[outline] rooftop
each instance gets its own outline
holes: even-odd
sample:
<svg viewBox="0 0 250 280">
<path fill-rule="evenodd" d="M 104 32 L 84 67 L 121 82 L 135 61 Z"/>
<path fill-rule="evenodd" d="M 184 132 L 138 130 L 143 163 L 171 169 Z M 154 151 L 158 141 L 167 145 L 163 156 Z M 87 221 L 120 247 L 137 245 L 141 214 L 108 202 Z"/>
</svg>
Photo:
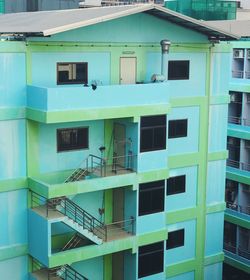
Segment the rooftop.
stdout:
<svg viewBox="0 0 250 280">
<path fill-rule="evenodd" d="M 215 38 L 221 40 L 230 40 L 239 39 L 237 35 L 220 29 L 215 26 L 209 25 L 207 22 L 196 20 L 160 6 L 152 4 L 142 4 L 140 5 L 110 6 L 108 7 L 99 7 L 84 9 L 63 10 L 55 11 L 46 11 L 0 15 L 0 34 L 21 34 L 27 36 L 48 36 L 86 26 L 92 25 L 103 22 L 143 12 L 174 23 L 182 26 L 186 28 L 192 29 L 205 35 L 209 38 Z"/>
</svg>

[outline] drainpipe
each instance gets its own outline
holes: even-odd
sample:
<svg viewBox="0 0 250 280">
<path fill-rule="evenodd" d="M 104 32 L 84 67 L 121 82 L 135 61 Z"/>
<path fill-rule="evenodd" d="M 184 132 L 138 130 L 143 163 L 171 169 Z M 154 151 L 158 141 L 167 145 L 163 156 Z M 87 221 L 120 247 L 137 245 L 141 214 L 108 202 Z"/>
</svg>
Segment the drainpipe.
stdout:
<svg viewBox="0 0 250 280">
<path fill-rule="evenodd" d="M 162 39 L 160 43 L 161 45 L 162 52 L 161 69 L 161 75 L 165 77 L 166 81 L 168 77 L 168 56 L 169 50 L 171 43 L 169 40 L 165 39 L 163 41 Z"/>
</svg>

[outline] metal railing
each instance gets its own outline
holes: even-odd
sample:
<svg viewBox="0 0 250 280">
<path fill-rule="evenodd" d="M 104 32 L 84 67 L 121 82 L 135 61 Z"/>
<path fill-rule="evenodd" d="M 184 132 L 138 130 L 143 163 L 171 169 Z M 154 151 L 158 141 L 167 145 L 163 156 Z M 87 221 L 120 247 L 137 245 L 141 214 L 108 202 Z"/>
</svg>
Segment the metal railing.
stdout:
<svg viewBox="0 0 250 280">
<path fill-rule="evenodd" d="M 106 240 L 112 239 L 112 237 L 118 237 L 122 230 L 123 231 L 129 234 L 134 235 L 135 233 L 135 219 L 134 217 L 130 217 L 132 218 L 126 220 L 120 221 L 105 225 L 106 229 L 107 228 L 106 232 L 107 232 Z"/>
<path fill-rule="evenodd" d="M 240 117 L 228 116 L 228 121 L 229 123 L 241 125 L 242 121 Z"/>
<path fill-rule="evenodd" d="M 234 203 L 227 201 L 226 202 L 226 207 L 232 210 L 237 211 L 244 214 L 250 215 L 250 206 L 242 206 L 235 203 Z"/>
<path fill-rule="evenodd" d="M 63 214 L 71 219 L 79 225 L 85 229 L 96 234 L 98 237 L 104 240 L 106 240 L 106 229 L 105 225 L 93 216 L 84 210 L 68 198 L 63 198 L 60 202 L 61 209 L 57 209 Z"/>
<path fill-rule="evenodd" d="M 232 77 L 235 78 L 243 78 L 244 76 L 244 71 L 237 70 L 233 70 L 232 73 Z"/>
<path fill-rule="evenodd" d="M 234 124 L 246 126 L 250 126 L 250 120 L 245 118 L 238 117 L 232 116 L 228 116 L 228 122 Z"/>
<path fill-rule="evenodd" d="M 224 247 L 222 248 L 227 251 L 235 254 L 246 259 L 250 260 L 250 251 L 246 250 L 240 246 L 236 247 L 236 246 L 231 244 L 227 242 L 224 242 Z"/>
<path fill-rule="evenodd" d="M 245 71 L 245 77 L 246 79 L 250 79 L 250 71 Z"/>
<path fill-rule="evenodd" d="M 57 272 L 57 275 L 61 276 L 59 277 L 66 280 L 88 280 L 88 279 L 79 273 L 74 269 L 70 266 L 69 265 L 65 265 L 61 267 L 60 268 Z"/>
<path fill-rule="evenodd" d="M 248 163 L 241 162 L 230 159 L 227 159 L 227 166 L 235 168 L 246 171 L 250 171 L 250 164 Z"/>
<path fill-rule="evenodd" d="M 49 280 L 53 280 L 58 278 L 66 280 L 88 280 L 88 279 L 79 273 L 69 265 L 60 266 L 53 268 L 47 268 L 40 263 L 39 261 L 34 258 L 32 258 L 32 272 L 37 272 L 35 271 L 43 270 L 47 275 L 47 279 Z"/>
<path fill-rule="evenodd" d="M 131 152 L 133 151 L 128 151 L 128 154 L 123 156 L 116 156 L 114 153 L 114 156 L 110 158 L 104 158 L 91 154 L 70 174 L 64 181 L 64 183 L 83 180 L 86 176 L 89 176 L 94 175 L 98 177 L 106 177 L 107 175 L 107 170 L 110 165 L 111 167 L 111 171 L 116 174 L 120 171 L 125 170 L 131 171 L 135 171 L 135 166 L 136 166 L 135 162 L 137 158 L 138 157 Z"/>
</svg>

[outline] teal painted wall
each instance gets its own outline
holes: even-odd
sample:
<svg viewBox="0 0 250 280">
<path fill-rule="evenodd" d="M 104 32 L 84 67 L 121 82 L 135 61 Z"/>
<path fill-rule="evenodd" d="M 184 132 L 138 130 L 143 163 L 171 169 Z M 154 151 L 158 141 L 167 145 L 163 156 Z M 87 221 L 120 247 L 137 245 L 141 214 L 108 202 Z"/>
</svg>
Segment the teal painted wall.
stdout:
<svg viewBox="0 0 250 280">
<path fill-rule="evenodd" d="M 206 67 L 206 55 L 204 52 L 194 53 L 190 50 L 190 52 L 172 52 L 170 46 L 170 51 L 168 55 L 168 60 L 190 60 L 190 75 L 189 80 L 171 80 L 167 81 L 169 89 L 169 96 L 173 98 L 177 97 L 198 96 L 204 96 L 205 94 Z M 146 58 L 146 80 L 150 80 L 152 75 L 156 73 L 159 74 L 161 73 L 161 52 L 148 52 Z"/>
<path fill-rule="evenodd" d="M 90 85 L 92 80 L 100 80 L 104 86 L 105 85 L 110 84 L 110 53 L 105 51 L 101 52 L 84 52 L 70 53 L 60 52 L 44 53 L 32 53 L 32 84 L 37 86 L 48 87 L 53 87 L 57 85 L 57 62 L 88 62 L 88 81 Z M 74 85 L 66 85 L 65 88 L 74 87 Z"/>
<path fill-rule="evenodd" d="M 212 161 L 208 162 L 207 180 L 206 197 L 206 202 L 208 205 L 211 204 L 220 203 L 224 202 L 225 192 L 225 183 L 226 169 L 225 162 L 224 160 L 220 160 L 218 161 Z"/>
<path fill-rule="evenodd" d="M 215 213 L 207 214 L 206 221 L 206 234 L 205 251 L 205 255 L 207 256 L 217 254 L 222 252 L 223 248 L 223 230 L 224 222 L 223 224 L 224 216 L 224 212 L 218 212 L 220 213 Z"/>
<path fill-rule="evenodd" d="M 137 254 L 132 254 L 131 251 L 124 251 L 124 279 L 136 280 L 137 278 L 136 269 L 138 268 L 136 267 L 137 261 Z"/>
<path fill-rule="evenodd" d="M 191 259 L 195 257 L 195 253 L 196 233 L 196 221 L 194 220 L 189 220 L 191 221 L 180 222 L 182 223 L 173 224 L 168 226 L 168 232 L 174 231 L 176 230 L 183 229 L 183 227 L 185 231 L 184 240 L 184 246 L 175 248 L 168 250 L 165 251 L 165 265 L 168 266 L 175 263 L 183 261 L 187 259 Z"/>
<path fill-rule="evenodd" d="M 5 136 L 0 138 L 0 180 L 8 179 L 13 178 L 26 177 L 26 143 L 25 120 L 10 120 L 8 121 L 0 121 L 0 133 Z"/>
<path fill-rule="evenodd" d="M 205 267 L 204 276 L 204 280 L 219 279 L 223 278 L 222 277 L 222 263 L 217 263 L 215 264 L 210 265 L 206 266 Z"/>
<path fill-rule="evenodd" d="M 29 241 L 28 246 L 29 254 L 31 255 L 42 263 L 43 265 L 48 266 L 48 257 L 51 253 L 51 224 L 45 219 L 41 216 L 36 213 L 32 210 L 28 209 L 28 225 L 29 225 L 28 229 Z"/>
<path fill-rule="evenodd" d="M 166 279 L 171 280 L 194 280 L 195 278 L 194 272 L 186 272 L 188 273 L 184 273 L 173 277 L 169 277 Z M 212 279 L 216 279 L 217 280 L 216 278 L 211 278 L 210 280 Z"/>
<path fill-rule="evenodd" d="M 182 175 L 186 175 L 186 189 L 185 193 L 183 193 L 171 195 L 166 196 L 166 200 L 165 207 L 166 211 L 169 212 L 176 210 L 187 208 L 196 207 L 196 203 L 197 197 L 196 199 L 197 189 L 197 166 L 194 166 L 190 167 L 174 169 L 171 169 L 169 173 L 169 177 L 173 177 Z"/>
<path fill-rule="evenodd" d="M 86 159 L 89 154 L 100 155 L 99 147 L 104 145 L 104 121 L 91 121 L 89 122 L 79 122 L 64 124 L 54 124 L 48 125 L 40 124 L 39 135 L 39 158 L 40 172 L 43 173 L 56 171 L 63 170 L 75 169 Z M 56 130 L 62 128 L 69 128 L 72 127 L 89 127 L 89 149 L 61 152 L 57 153 L 57 145 Z"/>
<path fill-rule="evenodd" d="M 28 257 L 26 256 L 21 256 L 23 257 L 18 257 L 10 259 L 4 261 L 0 261 L 0 271 L 1 279 L 6 280 L 27 280 L 29 279 L 28 270 Z"/>
<path fill-rule="evenodd" d="M 226 53 L 216 52 L 212 54 L 211 77 L 211 81 L 212 85 L 211 90 L 212 88 L 212 95 L 219 95 L 228 94 L 229 84 L 229 80 L 231 75 L 231 71 L 225 71 L 225 69 L 231 69 L 231 66 L 230 53 Z"/>
<path fill-rule="evenodd" d="M 134 42 L 160 42 L 163 38 L 167 38 L 173 42 L 187 43 L 194 42 L 208 43 L 207 37 L 199 33 L 162 20 L 150 15 L 142 14 L 143 13 L 129 16 L 98 24 L 91 26 L 89 26 L 58 34 L 43 39 L 43 41 L 64 41 L 87 42 L 127 42 L 125 43 Z M 42 40 L 39 38 L 32 38 L 31 41 L 37 41 Z"/>
<path fill-rule="evenodd" d="M 88 260 L 80 262 L 74 263 L 71 266 L 78 272 L 88 279 L 94 280 L 98 280 L 103 279 L 103 269 L 104 271 L 103 257 L 97 257 L 99 258 L 95 258 Z"/>
<path fill-rule="evenodd" d="M 186 153 L 198 152 L 199 146 L 198 148 L 199 136 L 199 107 L 182 107 L 178 108 L 173 108 L 170 114 L 169 115 L 168 120 L 188 119 L 187 137 L 184 137 L 168 139 L 168 147 L 169 155 L 174 155 Z"/>
<path fill-rule="evenodd" d="M 15 245 L 23 245 L 28 243 L 27 222 L 27 189 L 22 189 L 24 190 L 20 190 L 9 192 L 4 192 L 0 193 L 0 212 L 1 216 L 0 223 L 0 249 L 8 246 Z"/>
<path fill-rule="evenodd" d="M 25 54 L 21 53 L 0 53 L 0 74 L 1 72 L 0 79 L 0 107 L 24 107 L 26 104 L 26 75 Z M 18 75 L 16 74 L 18 70 Z"/>
<path fill-rule="evenodd" d="M 136 222 L 137 234 L 147 233 L 164 229 L 165 228 L 166 228 L 166 218 L 165 212 L 159 212 L 161 213 L 150 214 L 148 215 L 138 216 Z"/>
<path fill-rule="evenodd" d="M 227 103 L 222 105 L 211 105 L 210 108 L 210 118 L 209 123 L 210 121 L 209 132 L 209 152 L 213 152 L 226 150 L 227 122 L 228 111 L 228 107 Z"/>
</svg>

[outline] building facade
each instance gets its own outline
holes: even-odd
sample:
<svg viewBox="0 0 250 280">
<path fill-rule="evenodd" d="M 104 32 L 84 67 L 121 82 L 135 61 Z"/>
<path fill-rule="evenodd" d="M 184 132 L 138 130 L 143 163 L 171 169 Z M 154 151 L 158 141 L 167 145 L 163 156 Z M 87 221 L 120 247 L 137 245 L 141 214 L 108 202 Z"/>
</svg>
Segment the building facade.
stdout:
<svg viewBox="0 0 250 280">
<path fill-rule="evenodd" d="M 248 146 L 250 133 L 249 130 L 249 116 L 250 84 L 249 80 L 250 54 L 250 45 L 248 41 L 233 43 L 232 62 L 232 68 L 230 86 L 230 100 L 228 116 L 228 141 L 227 141 L 229 156 L 227 163 L 227 175 L 225 199 L 227 206 L 225 214 L 224 248 L 225 252 L 225 265 L 224 272 L 227 279 L 236 279 L 232 275 L 237 275 L 242 279 L 248 279 L 250 272 L 250 184 L 249 151 Z"/>
<path fill-rule="evenodd" d="M 34 20 L 32 13 L 24 18 L 20 15 L 0 16 L 0 32 L 3 38 L 0 43 L 0 119 L 1 144 L 0 156 L 0 274 L 3 279 L 19 280 L 34 279 L 90 279 L 95 280 L 160 279 L 181 280 L 222 279 L 225 176 L 227 152 L 226 147 L 229 78 L 224 69 L 230 67 L 230 44 L 215 44 L 210 40 L 232 40 L 233 36 L 218 31 L 198 21 L 188 19 L 159 7 L 148 5 L 144 7 L 120 7 L 98 8 L 91 10 L 65 11 L 62 18 L 58 18 L 57 12 L 37 13 Z M 171 41 L 170 51 L 161 52 L 160 42 L 165 38 Z M 8 25 L 15 17 L 15 26 Z M 165 48 L 169 46 L 169 41 L 165 41 Z"/>
<path fill-rule="evenodd" d="M 10 0 L 0 0 L 0 14 L 3 13 L 9 13 L 26 12 L 48 10 L 68 9 L 72 9 L 80 7 L 79 6 L 79 0 L 20 0 L 16 1 Z"/>
</svg>

